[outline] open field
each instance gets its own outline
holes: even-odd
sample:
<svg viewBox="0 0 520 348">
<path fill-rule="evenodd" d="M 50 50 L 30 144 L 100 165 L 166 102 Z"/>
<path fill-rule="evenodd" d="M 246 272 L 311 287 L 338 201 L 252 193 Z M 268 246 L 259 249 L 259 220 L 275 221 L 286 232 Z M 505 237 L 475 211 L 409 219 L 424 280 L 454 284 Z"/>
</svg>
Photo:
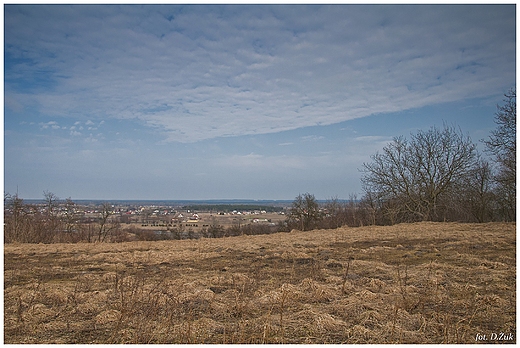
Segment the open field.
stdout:
<svg viewBox="0 0 520 348">
<path fill-rule="evenodd" d="M 516 225 L 499 223 L 479 224 L 435 223 L 418 223 L 381 227 L 377 226 L 210 239 L 109 244 L 8 244 L 4 246 L 4 343 L 467 343 L 516 343 Z"/>
</svg>

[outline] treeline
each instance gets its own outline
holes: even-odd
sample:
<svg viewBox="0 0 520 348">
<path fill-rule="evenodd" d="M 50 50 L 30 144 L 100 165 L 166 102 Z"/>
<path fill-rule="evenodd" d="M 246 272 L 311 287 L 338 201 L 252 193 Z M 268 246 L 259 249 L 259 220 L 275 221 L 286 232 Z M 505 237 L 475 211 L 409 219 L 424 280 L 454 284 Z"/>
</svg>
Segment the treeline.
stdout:
<svg viewBox="0 0 520 348">
<path fill-rule="evenodd" d="M 313 195 L 307 193 L 296 197 L 287 220 L 287 229 L 294 228 L 304 230 L 319 228 L 334 228 L 338 226 L 385 225 L 407 222 L 430 221 L 485 222 L 496 221 L 516 221 L 516 91 L 512 90 L 505 94 L 504 104 L 497 106 L 495 117 L 496 129 L 492 131 L 488 139 L 481 140 L 485 145 L 489 160 L 477 151 L 475 143 L 459 129 L 445 124 L 442 129 L 435 127 L 412 134 L 409 139 L 402 136 L 396 138 L 379 152 L 371 156 L 372 161 L 363 164 L 361 181 L 364 194 L 362 198 L 343 205 L 334 200 L 324 206 L 325 210 L 319 207 Z"/>
<path fill-rule="evenodd" d="M 497 126 L 488 139 L 482 140 L 486 147 L 486 151 L 490 156 L 490 160 L 486 160 L 476 149 L 476 145 L 457 128 L 444 125 L 443 129 L 434 128 L 412 134 L 410 138 L 397 137 L 381 151 L 370 157 L 372 161 L 363 165 L 362 174 L 362 183 L 364 195 L 358 207 L 369 219 L 364 223 L 385 225 L 403 222 L 428 221 L 454 221 L 469 222 L 516 221 L 516 91 L 512 90 L 505 95 L 504 105 L 499 106 L 495 116 Z"/>
<path fill-rule="evenodd" d="M 126 216 L 114 212 L 111 203 L 106 202 L 96 207 L 96 214 L 84 215 L 83 207 L 79 207 L 72 199 L 61 200 L 53 193 L 45 191 L 43 203 L 35 204 L 28 204 L 16 194 L 4 194 L 4 243 L 39 243 L 116 242 L 190 239 L 207 238 L 217 238 L 242 235 L 251 235 L 275 233 L 282 229 L 278 226 L 271 224 L 238 224 L 226 228 L 218 224 L 216 218 L 209 222 L 207 226 L 195 231 L 184 224 L 169 226 L 167 230 L 161 231 L 156 231 L 140 228 L 134 225 L 129 227 L 124 221 Z M 233 205 L 229 206 L 222 206 L 227 212 L 239 209 L 250 211 L 259 210 L 278 212 L 284 208 L 250 205 Z M 200 204 L 191 208 L 202 209 Z"/>
<path fill-rule="evenodd" d="M 4 243 L 62 243 L 123 241 L 125 233 L 122 231 L 120 222 L 113 217 L 110 203 L 102 204 L 97 219 L 86 219 L 79 216 L 76 211 L 76 203 L 69 198 L 62 202 L 55 194 L 44 191 L 45 204 L 41 205 L 27 204 L 16 195 L 4 194 Z"/>
<path fill-rule="evenodd" d="M 190 227 L 180 224 L 162 231 L 156 231 L 140 228 L 135 225 L 128 226 L 122 222 L 122 216 L 113 212 L 111 203 L 106 202 L 98 207 L 95 217 L 85 217 L 70 198 L 62 202 L 55 194 L 45 191 L 44 196 L 44 204 L 27 204 L 16 195 L 6 194 L 4 198 L 4 243 L 37 243 L 118 242 L 172 240 L 207 238 L 217 238 L 244 235 L 268 234 L 277 232 L 281 230 L 280 226 L 269 224 L 238 224 L 226 228 L 220 225 L 214 220 L 204 227 L 195 231 Z"/>
</svg>

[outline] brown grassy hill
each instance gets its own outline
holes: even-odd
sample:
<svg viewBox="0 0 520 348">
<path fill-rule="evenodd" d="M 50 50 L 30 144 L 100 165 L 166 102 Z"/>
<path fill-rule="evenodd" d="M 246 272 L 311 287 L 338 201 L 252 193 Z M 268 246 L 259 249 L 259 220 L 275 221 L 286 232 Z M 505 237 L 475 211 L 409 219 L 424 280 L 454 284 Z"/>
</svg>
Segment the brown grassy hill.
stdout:
<svg viewBox="0 0 520 348">
<path fill-rule="evenodd" d="M 4 343 L 476 343 L 477 334 L 486 335 L 484 343 L 496 342 L 500 332 L 514 338 L 506 343 L 516 342 L 516 224 L 495 224 L 420 223 L 381 227 L 346 228 L 215 239 L 109 244 L 57 244 L 47 245 L 21 244 L 4 246 Z"/>
</svg>

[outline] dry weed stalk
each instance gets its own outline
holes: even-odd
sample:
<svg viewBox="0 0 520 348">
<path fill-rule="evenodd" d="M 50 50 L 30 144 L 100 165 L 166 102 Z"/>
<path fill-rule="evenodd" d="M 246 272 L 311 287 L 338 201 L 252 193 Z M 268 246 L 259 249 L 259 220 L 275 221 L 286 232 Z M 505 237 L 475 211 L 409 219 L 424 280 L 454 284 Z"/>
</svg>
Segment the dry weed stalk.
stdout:
<svg viewBox="0 0 520 348">
<path fill-rule="evenodd" d="M 349 270 L 350 266 L 350 258 L 347 262 L 346 270 L 345 271 L 343 275 L 342 293 L 345 294 L 347 293 L 345 288 L 347 283 Z"/>
<path fill-rule="evenodd" d="M 284 317 L 284 313 L 286 302 L 288 298 L 289 294 L 289 292 L 287 289 L 286 284 L 284 284 L 281 289 L 281 293 L 279 297 L 280 320 L 279 323 L 280 321 L 281 340 L 282 344 L 285 343 L 285 336 Z"/>
</svg>

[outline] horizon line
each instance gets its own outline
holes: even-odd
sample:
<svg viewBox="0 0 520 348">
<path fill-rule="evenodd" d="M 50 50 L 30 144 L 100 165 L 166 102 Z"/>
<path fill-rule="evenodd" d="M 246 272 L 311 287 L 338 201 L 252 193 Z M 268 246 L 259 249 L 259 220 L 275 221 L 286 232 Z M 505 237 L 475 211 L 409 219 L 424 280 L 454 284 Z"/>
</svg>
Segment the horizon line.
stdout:
<svg viewBox="0 0 520 348">
<path fill-rule="evenodd" d="M 73 199 L 71 198 L 72 201 L 97 201 L 112 202 L 133 201 L 138 202 L 142 201 L 149 202 L 160 202 L 164 201 L 171 202 L 292 202 L 296 198 L 286 199 L 262 199 L 242 198 L 244 199 L 236 198 L 226 198 L 220 199 L 216 198 L 206 199 L 134 199 L 136 198 L 128 199 L 115 199 L 93 198 L 83 198 Z M 351 199 L 336 198 L 320 199 L 316 198 L 317 201 L 330 201 L 333 199 L 340 201 L 350 201 Z M 31 201 L 45 201 L 45 198 L 28 198 L 18 197 L 24 200 Z M 64 201 L 69 198 L 58 198 L 57 201 Z"/>
</svg>

